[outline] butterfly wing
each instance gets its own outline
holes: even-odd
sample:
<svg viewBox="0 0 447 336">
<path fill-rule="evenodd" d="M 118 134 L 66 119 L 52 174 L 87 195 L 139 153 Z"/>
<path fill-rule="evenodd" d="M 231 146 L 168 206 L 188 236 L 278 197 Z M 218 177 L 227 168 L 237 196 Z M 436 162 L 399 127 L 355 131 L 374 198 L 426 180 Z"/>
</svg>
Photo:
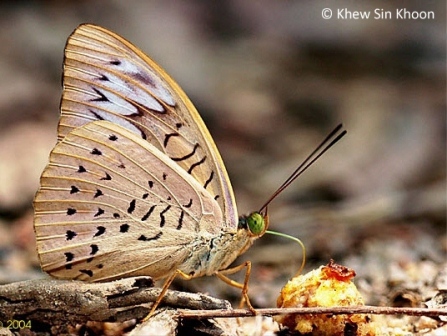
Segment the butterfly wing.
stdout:
<svg viewBox="0 0 447 336">
<path fill-rule="evenodd" d="M 41 186 L 34 201 L 37 244 L 42 267 L 47 272 L 56 277 L 94 281 L 99 281 L 144 274 L 158 279 L 177 269 L 188 256 L 204 225 L 216 234 L 220 231 L 218 223 L 222 222 L 222 212 L 212 196 L 190 175 L 178 166 L 172 164 L 172 160 L 152 145 L 121 126 L 105 121 L 96 121 L 75 129 L 56 145 L 50 156 L 50 161 L 41 178 Z"/>
<path fill-rule="evenodd" d="M 78 27 L 68 39 L 65 51 L 63 86 L 63 93 L 61 103 L 61 116 L 58 132 L 60 141 L 75 128 L 95 120 L 107 120 L 127 128 L 160 150 L 195 179 L 215 198 L 222 210 L 224 218 L 221 229 L 235 231 L 237 227 L 238 217 L 231 185 L 220 155 L 207 129 L 195 108 L 186 95 L 174 80 L 151 59 L 125 39 L 101 27 L 87 24 Z"/>
</svg>

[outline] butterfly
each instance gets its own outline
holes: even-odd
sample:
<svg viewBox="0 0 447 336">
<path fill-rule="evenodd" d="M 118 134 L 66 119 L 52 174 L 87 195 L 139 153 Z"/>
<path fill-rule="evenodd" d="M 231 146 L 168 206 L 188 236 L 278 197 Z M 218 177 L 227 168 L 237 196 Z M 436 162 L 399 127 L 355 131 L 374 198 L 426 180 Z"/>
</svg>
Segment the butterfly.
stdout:
<svg viewBox="0 0 447 336">
<path fill-rule="evenodd" d="M 194 106 L 179 86 L 161 67 L 128 41 L 107 29 L 91 24 L 82 24 L 68 38 L 65 50 L 61 112 L 58 128 L 58 142 L 50 153 L 49 162 L 42 174 L 39 187 L 34 200 L 34 224 L 38 253 L 42 269 L 53 277 L 97 282 L 142 275 L 150 276 L 154 279 L 167 279 L 155 308 L 171 282 L 178 275 L 188 278 L 216 275 L 231 285 L 241 288 L 245 303 L 252 309 L 247 293 L 250 264 L 229 268 L 233 261 L 250 247 L 256 239 L 268 232 L 267 206 L 276 194 L 259 210 L 247 216 L 238 216 L 233 190 L 223 161 L 209 132 Z M 318 148 L 320 155 L 344 135 L 346 130 L 333 139 L 341 128 L 341 124 Z M 289 184 L 314 161 L 307 159 L 278 190 L 276 195 Z M 226 276 L 247 266 L 244 284 L 239 284 Z M 330 139 L 334 140 L 321 151 L 322 146 Z"/>
</svg>

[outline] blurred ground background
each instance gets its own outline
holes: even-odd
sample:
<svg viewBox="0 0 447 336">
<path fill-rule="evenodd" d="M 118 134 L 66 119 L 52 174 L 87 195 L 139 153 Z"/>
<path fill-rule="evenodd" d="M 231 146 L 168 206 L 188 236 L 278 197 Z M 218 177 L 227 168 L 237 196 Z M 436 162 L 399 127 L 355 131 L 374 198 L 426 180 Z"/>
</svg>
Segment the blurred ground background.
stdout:
<svg viewBox="0 0 447 336">
<path fill-rule="evenodd" d="M 271 229 L 299 237 L 307 247 L 306 272 L 332 259 L 357 271 L 356 281 L 369 305 L 418 305 L 433 294 L 445 278 L 447 241 L 446 232 L 446 3 L 442 1 L 301 1 L 234 1 L 216 2 L 194 1 L 96 1 L 26 1 L 0 2 L 0 283 L 44 277 L 38 265 L 32 226 L 32 200 L 49 153 L 56 140 L 63 49 L 68 36 L 80 23 L 89 22 L 101 25 L 125 37 L 149 55 L 172 75 L 193 101 L 207 124 L 222 154 L 232 181 L 240 214 L 256 210 L 336 124 L 342 121 L 349 134 L 269 206 Z M 241 259 L 254 262 L 249 291 L 256 307 L 273 307 L 280 289 L 298 269 L 301 262 L 301 250 L 297 244 L 277 237 L 265 236 Z M 358 20 L 322 19 L 321 12 L 325 8 L 371 11 L 378 9 L 395 12 L 396 8 L 435 12 L 435 20 Z M 180 284 L 178 288 L 206 291 L 215 296 L 237 301 L 240 293 L 210 277 Z M 415 294 L 416 300 L 409 300 L 405 293 Z"/>
</svg>

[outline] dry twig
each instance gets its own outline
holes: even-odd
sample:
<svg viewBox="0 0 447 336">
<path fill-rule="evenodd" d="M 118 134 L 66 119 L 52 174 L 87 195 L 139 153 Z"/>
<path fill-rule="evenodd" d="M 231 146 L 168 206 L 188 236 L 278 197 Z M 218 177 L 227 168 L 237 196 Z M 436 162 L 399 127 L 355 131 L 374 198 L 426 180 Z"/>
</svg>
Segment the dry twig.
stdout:
<svg viewBox="0 0 447 336">
<path fill-rule="evenodd" d="M 278 308 L 256 309 L 256 315 L 271 316 L 285 314 L 330 314 L 334 315 L 345 314 L 365 314 L 388 315 L 401 315 L 424 316 L 432 317 L 447 316 L 447 309 L 417 308 L 390 307 L 362 306 L 350 307 L 312 307 L 290 308 Z M 253 312 L 244 309 L 228 310 L 209 310 L 195 311 L 180 309 L 178 312 L 178 316 L 182 318 L 193 318 L 197 319 L 218 318 L 241 317 L 256 316 Z"/>
</svg>

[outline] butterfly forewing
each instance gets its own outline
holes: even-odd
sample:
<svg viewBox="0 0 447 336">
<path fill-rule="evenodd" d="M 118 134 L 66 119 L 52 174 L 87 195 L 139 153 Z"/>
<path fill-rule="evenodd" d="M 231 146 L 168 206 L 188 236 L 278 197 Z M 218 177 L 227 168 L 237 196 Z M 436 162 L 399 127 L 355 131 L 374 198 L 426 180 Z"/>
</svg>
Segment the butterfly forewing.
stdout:
<svg viewBox="0 0 447 336">
<path fill-rule="evenodd" d="M 38 249 L 43 269 L 56 277 L 97 281 L 142 274 L 150 275 L 156 278 L 165 276 L 176 269 L 188 256 L 191 244 L 201 235 L 218 233 L 221 229 L 219 223 L 223 222 L 222 212 L 214 198 L 191 176 L 155 147 L 121 126 L 105 121 L 96 121 L 75 129 L 61 140 L 51 152 L 49 164 L 44 171 L 41 180 L 41 186 L 35 198 L 35 226 Z"/>
<path fill-rule="evenodd" d="M 59 125 L 59 141 L 75 128 L 95 120 L 106 120 L 126 128 L 153 145 L 168 156 L 173 162 L 188 173 L 215 198 L 223 212 L 224 220 L 220 228 L 236 230 L 237 224 L 237 213 L 232 189 L 220 155 L 209 133 L 195 108 L 180 87 L 153 61 L 129 42 L 117 35 L 103 28 L 91 25 L 81 25 L 70 37 L 66 45 L 64 66 L 63 93 L 61 104 L 61 117 Z"/>
</svg>

